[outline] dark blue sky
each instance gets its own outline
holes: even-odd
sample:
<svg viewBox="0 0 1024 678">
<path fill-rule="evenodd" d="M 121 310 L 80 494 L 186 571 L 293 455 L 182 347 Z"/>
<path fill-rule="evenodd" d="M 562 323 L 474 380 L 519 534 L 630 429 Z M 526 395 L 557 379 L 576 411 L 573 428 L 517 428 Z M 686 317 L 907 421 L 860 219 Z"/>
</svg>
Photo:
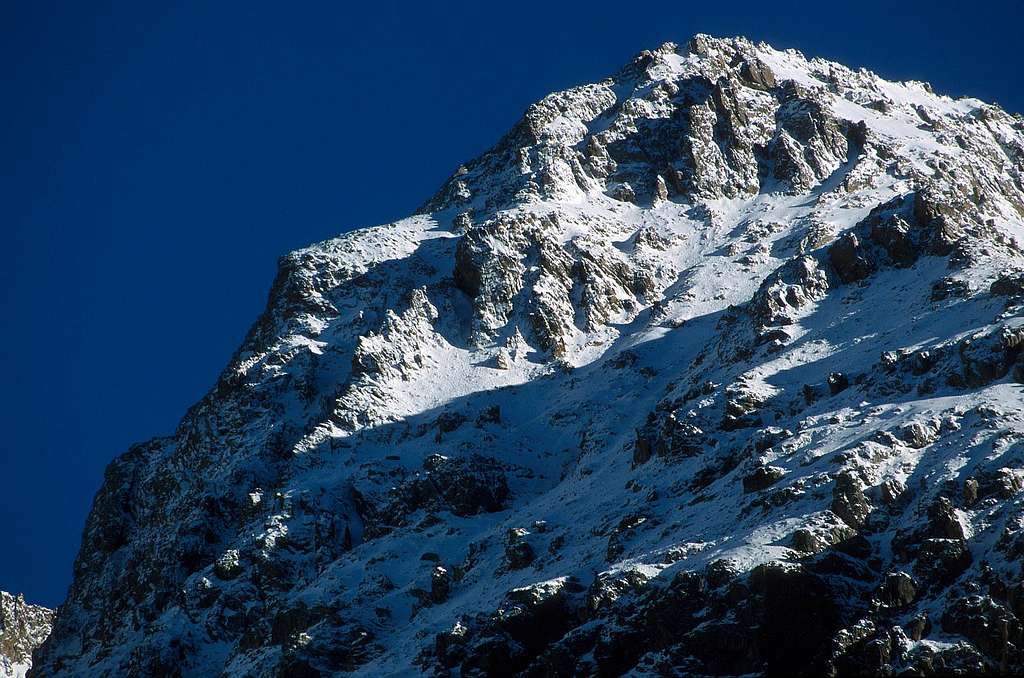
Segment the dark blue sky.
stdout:
<svg viewBox="0 0 1024 678">
<path fill-rule="evenodd" d="M 355 227 L 399 219 L 424 201 L 456 166 L 493 144 L 531 102 L 555 89 L 595 80 L 613 72 L 639 50 L 700 32 L 747 36 L 872 69 L 890 78 L 930 80 L 939 91 L 991 99 L 1014 111 L 1024 110 L 1019 38 L 1023 14 L 1010 3 L 973 3 L 969 12 L 955 9 L 962 3 L 918 2 L 838 4 L 729 3 L 535 2 L 454 4 L 311 3 L 286 11 L 287 3 L 54 3 L 35 1 L 0 5 L 0 168 L 0 230 L 5 255 L 0 270 L 0 532 L 0 587 L 52 606 L 63 600 L 86 514 L 107 462 L 134 442 L 171 432 L 179 417 L 211 384 L 264 304 L 279 254 Z"/>
</svg>

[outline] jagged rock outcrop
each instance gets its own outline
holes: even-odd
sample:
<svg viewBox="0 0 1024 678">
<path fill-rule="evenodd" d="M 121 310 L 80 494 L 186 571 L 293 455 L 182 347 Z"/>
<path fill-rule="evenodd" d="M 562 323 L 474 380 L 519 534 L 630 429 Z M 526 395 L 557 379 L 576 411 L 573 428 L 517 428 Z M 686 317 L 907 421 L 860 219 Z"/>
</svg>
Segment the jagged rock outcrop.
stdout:
<svg viewBox="0 0 1024 678">
<path fill-rule="evenodd" d="M 54 612 L 42 606 L 27 604 L 21 595 L 15 596 L 0 590 L 0 678 L 23 678 L 32 665 L 32 652 L 50 635 Z"/>
<path fill-rule="evenodd" d="M 552 94 L 535 104 L 495 147 L 461 167 L 415 217 L 353 232 L 283 257 L 267 306 L 211 392 L 188 412 L 173 435 L 133 447 L 111 464 L 87 522 L 71 590 L 36 658 L 36 675 L 611 675 L 930 675 L 1022 672 L 1024 516 L 1024 282 L 1024 120 L 978 100 L 943 97 L 921 82 L 889 83 L 872 73 L 746 41 L 699 36 L 645 52 L 605 81 Z"/>
</svg>

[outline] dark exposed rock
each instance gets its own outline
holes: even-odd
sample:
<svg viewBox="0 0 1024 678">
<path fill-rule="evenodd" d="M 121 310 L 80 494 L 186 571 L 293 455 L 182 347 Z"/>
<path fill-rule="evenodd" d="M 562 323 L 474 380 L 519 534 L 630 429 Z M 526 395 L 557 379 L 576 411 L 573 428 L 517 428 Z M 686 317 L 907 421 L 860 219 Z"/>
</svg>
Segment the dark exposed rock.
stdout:
<svg viewBox="0 0 1024 678">
<path fill-rule="evenodd" d="M 512 570 L 518 570 L 526 567 L 532 563 L 535 557 L 535 553 L 533 548 L 527 540 L 529 533 L 525 528 L 511 528 L 507 533 L 505 549 L 505 561 L 508 568 Z"/>
<path fill-rule="evenodd" d="M 963 527 L 949 499 L 941 497 L 928 508 L 929 530 L 932 536 L 942 539 L 952 539 L 963 540 L 965 536 Z"/>
<path fill-rule="evenodd" d="M 681 422 L 673 414 L 662 418 L 651 418 L 643 429 L 637 431 L 634 447 L 634 464 L 643 464 L 654 456 L 670 460 L 696 456 L 709 446 L 714 445 L 713 438 L 708 437 L 702 429 L 692 424 Z"/>
<path fill-rule="evenodd" d="M 585 615 L 594 617 L 609 609 L 625 595 L 642 592 L 649 579 L 647 575 L 635 570 L 627 569 L 614 574 L 603 574 L 594 580 L 587 592 Z"/>
<path fill-rule="evenodd" d="M 1024 296 L 1024 272 L 1008 272 L 1002 274 L 990 285 L 990 293 L 997 296 L 1016 297 Z"/>
<path fill-rule="evenodd" d="M 839 523 L 823 529 L 816 529 L 800 528 L 793 533 L 790 544 L 792 548 L 805 554 L 818 554 L 832 547 L 856 536 L 855 530 L 844 523 Z"/>
<path fill-rule="evenodd" d="M 966 281 L 949 278 L 944 278 L 933 284 L 930 296 L 930 300 L 935 301 L 942 301 L 953 298 L 961 299 L 967 297 L 971 291 L 970 285 Z"/>
<path fill-rule="evenodd" d="M 1011 499 L 1024 489 L 1024 479 L 1018 471 L 1008 468 L 1000 468 L 993 471 L 981 473 L 974 479 L 975 487 L 975 499 L 982 499 L 994 496 L 1004 500 Z"/>
<path fill-rule="evenodd" d="M 948 386 L 958 389 L 974 389 L 985 386 L 1009 375 L 1016 381 L 1024 377 L 1024 370 L 1021 365 L 1021 350 L 1024 331 L 1017 327 L 1005 325 L 996 325 L 988 329 L 955 341 L 942 343 L 925 350 L 888 352 L 884 354 L 880 367 L 888 375 L 887 384 L 898 388 L 899 384 L 913 383 L 910 377 L 928 375 L 929 379 L 921 383 L 919 387 L 931 382 L 934 390 L 934 381 L 940 379 Z M 933 438 L 937 432 L 932 425 L 919 424 L 917 431 L 927 438 Z"/>
<path fill-rule="evenodd" d="M 475 425 L 479 428 L 489 424 L 501 424 L 501 410 L 499 404 L 490 406 L 480 413 L 475 422 Z"/>
<path fill-rule="evenodd" d="M 846 470 L 836 476 L 835 483 L 832 494 L 831 510 L 851 527 L 857 528 L 861 527 L 871 510 L 871 506 L 863 491 L 863 485 L 860 479 L 853 472 Z"/>
<path fill-rule="evenodd" d="M 611 531 L 609 535 L 605 558 L 606 562 L 613 562 L 621 556 L 625 549 L 626 544 L 636 536 L 638 528 L 645 525 L 650 526 L 647 517 L 641 513 L 628 513 L 620 520 Z"/>
<path fill-rule="evenodd" d="M 586 666 L 602 675 L 620 675 L 636 664 L 645 652 L 657 651 L 676 665 L 682 662 L 701 674 L 741 674 L 767 670 L 769 674 L 817 675 L 823 669 L 831 635 L 838 629 L 839 615 L 825 580 L 800 568 L 775 565 L 756 568 L 744 582 L 720 582 L 716 592 L 700 574 L 682 571 L 665 590 L 645 588 L 645 578 L 606 580 L 593 585 L 588 594 L 590 614 L 579 617 L 580 602 L 570 583 L 548 582 L 531 589 L 514 591 L 494 615 L 469 627 L 458 641 L 442 633 L 436 644 L 443 665 L 460 665 L 462 671 L 482 671 L 484 666 L 502 676 L 521 671 L 529 675 L 556 666 L 560 674 L 572 674 Z M 702 612 L 708 605 L 733 607 L 739 621 L 701 622 Z M 499 667 L 491 659 L 500 656 L 506 663 Z"/>
<path fill-rule="evenodd" d="M 631 185 L 627 182 L 623 182 L 612 186 L 609 190 L 609 195 L 617 200 L 624 202 L 636 202 L 636 194 Z"/>
<path fill-rule="evenodd" d="M 436 604 L 442 603 L 448 599 L 451 589 L 451 577 L 447 569 L 438 566 L 433 569 L 431 576 L 431 583 L 430 596 L 432 601 Z"/>
<path fill-rule="evenodd" d="M 874 271 L 873 263 L 863 254 L 860 241 L 855 233 L 847 233 L 829 247 L 828 252 L 829 258 L 833 268 L 842 282 L 850 283 L 865 279 Z"/>
<path fill-rule="evenodd" d="M 547 582 L 510 591 L 498 609 L 491 615 L 457 624 L 453 631 L 439 635 L 435 643 L 435 653 L 441 666 L 458 667 L 462 675 L 512 676 L 524 671 L 550 644 L 558 640 L 573 626 L 582 603 L 582 593 L 586 589 L 575 580 L 569 579 L 555 582 Z"/>
<path fill-rule="evenodd" d="M 297 634 L 308 628 L 313 622 L 314 616 L 306 604 L 300 602 L 294 606 L 278 611 L 274 616 L 271 627 L 271 642 L 276 645 L 282 645 L 294 639 Z"/>
<path fill-rule="evenodd" d="M 913 570 L 920 580 L 933 582 L 939 585 L 949 584 L 953 581 L 970 566 L 972 559 L 969 551 L 961 539 L 923 539 L 917 552 L 917 559 Z"/>
<path fill-rule="evenodd" d="M 941 621 L 943 630 L 965 637 L 992 662 L 993 667 L 1002 672 L 1021 664 L 1022 627 L 1020 621 L 1004 607 L 988 596 L 971 595 L 957 600 L 943 613 Z"/>
<path fill-rule="evenodd" d="M 906 489 L 905 484 L 897 479 L 888 479 L 879 486 L 879 494 L 883 503 L 889 506 L 894 507 L 898 505 Z"/>
<path fill-rule="evenodd" d="M 1020 358 L 1024 331 L 1020 328 L 1006 327 L 962 340 L 957 347 L 962 367 L 962 383 L 969 387 L 975 388 L 1002 378 L 1008 374 Z"/>
<path fill-rule="evenodd" d="M 744 82 L 750 86 L 761 89 L 770 89 L 776 87 L 776 80 L 770 68 L 760 60 L 756 59 L 744 60 L 740 67 L 740 76 Z"/>
<path fill-rule="evenodd" d="M 932 625 L 927 614 L 921 614 L 916 616 L 907 623 L 906 628 L 906 632 L 910 639 L 917 641 L 927 637 L 931 633 Z"/>
<path fill-rule="evenodd" d="M 776 116 L 777 131 L 769 145 L 768 152 L 772 161 L 774 178 L 786 184 L 794 191 L 806 190 L 832 173 L 848 156 L 848 140 L 845 128 L 821 102 L 811 97 L 803 87 L 788 80 L 783 86 L 782 98 Z"/>
<path fill-rule="evenodd" d="M 437 440 L 440 441 L 442 434 L 450 433 L 458 429 L 466 421 L 466 417 L 462 413 L 454 412 L 444 412 L 435 421 L 435 426 L 437 430 Z"/>
<path fill-rule="evenodd" d="M 744 492 L 748 493 L 766 489 L 774 484 L 785 475 L 785 470 L 779 467 L 771 466 L 760 467 L 748 476 L 744 477 L 742 482 Z"/>
<path fill-rule="evenodd" d="M 627 350 L 621 352 L 615 356 L 609 361 L 609 365 L 614 369 L 623 369 L 627 367 L 631 367 L 636 364 L 638 357 L 636 353 L 632 351 Z"/>
<path fill-rule="evenodd" d="M 969 507 L 977 501 L 979 490 L 979 484 L 977 480 L 973 478 L 965 480 L 963 488 L 963 500 L 965 505 Z"/>
<path fill-rule="evenodd" d="M 913 603 L 917 595 L 917 588 L 911 576 L 902 572 L 895 572 L 887 575 L 882 585 L 876 593 L 876 600 L 886 607 L 896 609 L 904 609 Z"/>
<path fill-rule="evenodd" d="M 447 510 L 458 516 L 467 516 L 502 510 L 510 495 L 504 465 L 493 459 L 477 455 L 466 458 L 450 458 L 435 453 L 424 461 L 424 472 L 415 475 L 382 495 L 355 489 L 355 501 L 366 526 L 367 537 L 378 536 L 406 523 L 409 516 L 419 510 Z"/>
<path fill-rule="evenodd" d="M 846 375 L 840 372 L 833 372 L 828 375 L 827 382 L 831 394 L 836 395 L 849 387 L 849 380 Z"/>
<path fill-rule="evenodd" d="M 812 672 L 820 659 L 825 641 L 838 628 L 839 616 L 835 601 L 824 580 L 800 570 L 761 566 L 751 573 L 751 588 L 755 595 L 762 596 L 764 605 L 761 620 L 760 645 L 763 658 L 770 672 L 777 672 L 792 664 L 792 657 L 802 657 L 801 665 Z"/>
<path fill-rule="evenodd" d="M 962 218 L 954 207 L 937 199 L 932 192 L 917 191 L 903 196 L 899 196 L 873 209 L 868 216 L 833 244 L 828 251 L 831 264 L 840 280 L 846 284 L 864 280 L 882 266 L 910 267 L 923 255 L 950 256 L 964 231 L 956 219 Z"/>
</svg>

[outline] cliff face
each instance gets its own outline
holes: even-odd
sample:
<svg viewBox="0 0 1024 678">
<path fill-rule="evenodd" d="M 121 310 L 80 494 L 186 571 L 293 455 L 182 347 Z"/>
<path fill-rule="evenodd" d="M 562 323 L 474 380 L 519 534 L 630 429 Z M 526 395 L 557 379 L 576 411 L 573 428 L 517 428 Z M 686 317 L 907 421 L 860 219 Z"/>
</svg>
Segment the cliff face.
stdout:
<svg viewBox="0 0 1024 678">
<path fill-rule="evenodd" d="M 15 596 L 0 590 L 0 678 L 23 678 L 32 664 L 32 653 L 49 635 L 54 614 L 52 610 L 39 606 L 26 604 L 22 595 Z"/>
<path fill-rule="evenodd" d="M 135 446 L 110 465 L 87 524 L 71 590 L 37 659 L 35 675 L 296 675 L 432 673 L 438 675 L 708 674 L 1024 670 L 1021 590 L 1024 338 L 1024 121 L 992 105 L 936 95 L 923 83 L 891 83 L 869 73 L 738 39 L 697 38 L 641 54 L 613 78 L 546 96 L 488 153 L 462 167 L 414 217 L 330 240 L 284 257 L 266 309 L 211 392 L 187 413 L 174 435 Z"/>
</svg>

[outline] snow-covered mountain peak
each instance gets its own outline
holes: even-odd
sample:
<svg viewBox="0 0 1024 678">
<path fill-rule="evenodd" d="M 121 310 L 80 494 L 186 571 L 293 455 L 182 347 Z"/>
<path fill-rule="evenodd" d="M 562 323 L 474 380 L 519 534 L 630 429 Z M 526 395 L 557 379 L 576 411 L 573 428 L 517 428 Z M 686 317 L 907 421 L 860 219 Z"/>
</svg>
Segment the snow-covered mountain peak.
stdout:
<svg viewBox="0 0 1024 678">
<path fill-rule="evenodd" d="M 314 675 L 335 673 L 469 675 L 845 673 L 1021 667 L 1018 609 L 1021 475 L 1024 269 L 1024 121 L 979 101 L 938 96 L 922 83 L 890 83 L 868 72 L 752 42 L 702 36 L 642 53 L 609 79 L 546 96 L 490 151 L 462 166 L 416 216 L 351 233 L 284 256 L 265 311 L 211 392 L 188 412 L 174 435 L 135 446 L 111 465 L 88 522 L 72 591 L 39 658 L 44 673 Z"/>
</svg>

